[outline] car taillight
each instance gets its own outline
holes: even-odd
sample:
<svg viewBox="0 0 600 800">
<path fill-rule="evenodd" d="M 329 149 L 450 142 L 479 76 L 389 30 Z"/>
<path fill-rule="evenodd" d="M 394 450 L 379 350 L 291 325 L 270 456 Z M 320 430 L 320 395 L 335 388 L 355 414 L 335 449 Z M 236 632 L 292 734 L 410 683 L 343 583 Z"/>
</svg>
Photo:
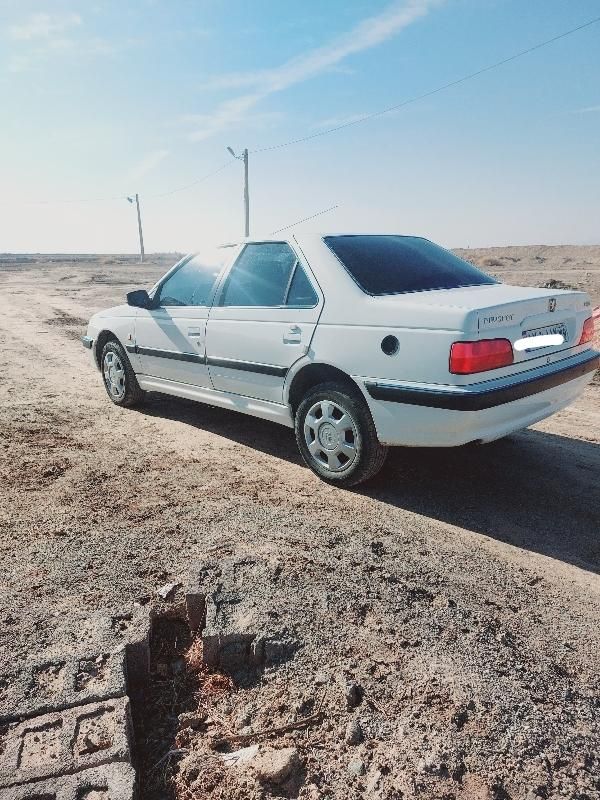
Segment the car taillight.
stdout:
<svg viewBox="0 0 600 800">
<path fill-rule="evenodd" d="M 450 352 L 450 372 L 454 374 L 468 374 L 486 371 L 510 365 L 513 363 L 513 351 L 511 342 L 506 339 L 490 339 L 471 342 L 456 342 L 452 344 Z"/>
<path fill-rule="evenodd" d="M 589 342 L 593 340 L 594 334 L 594 321 L 593 317 L 590 317 L 584 321 L 581 337 L 578 344 L 581 345 Z"/>
</svg>

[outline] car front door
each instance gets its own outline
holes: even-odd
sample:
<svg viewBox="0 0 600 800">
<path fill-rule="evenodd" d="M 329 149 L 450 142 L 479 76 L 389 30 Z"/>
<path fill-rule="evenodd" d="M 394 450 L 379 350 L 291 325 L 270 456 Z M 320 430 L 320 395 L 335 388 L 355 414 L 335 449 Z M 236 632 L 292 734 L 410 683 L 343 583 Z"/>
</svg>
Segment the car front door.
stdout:
<svg viewBox="0 0 600 800">
<path fill-rule="evenodd" d="M 143 375 L 204 387 L 211 386 L 206 360 L 205 343 L 207 318 L 220 267 L 206 262 L 199 255 L 187 259 L 177 266 L 158 286 L 154 294 L 154 308 L 140 310 L 136 318 L 135 339 L 135 348 Z"/>
<path fill-rule="evenodd" d="M 322 308 L 322 297 L 313 277 L 288 242 L 264 242 L 246 244 L 225 278 L 210 313 L 207 325 L 206 351 L 211 379 L 215 389 L 274 402 L 282 402 L 285 377 L 291 365 L 307 352 Z"/>
</svg>

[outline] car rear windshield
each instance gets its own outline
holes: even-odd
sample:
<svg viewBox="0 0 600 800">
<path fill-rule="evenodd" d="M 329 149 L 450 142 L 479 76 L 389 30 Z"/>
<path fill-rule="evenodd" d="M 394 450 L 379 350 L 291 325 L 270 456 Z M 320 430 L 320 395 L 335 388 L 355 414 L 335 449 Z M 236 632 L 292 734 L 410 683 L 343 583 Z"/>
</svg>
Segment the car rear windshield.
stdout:
<svg viewBox="0 0 600 800">
<path fill-rule="evenodd" d="M 419 237 L 388 235 L 350 235 L 346 236 L 328 236 L 323 239 L 363 291 L 371 295 L 382 295 L 490 284 L 497 283 L 494 279 L 479 270 L 471 264 L 430 241 Z"/>
</svg>

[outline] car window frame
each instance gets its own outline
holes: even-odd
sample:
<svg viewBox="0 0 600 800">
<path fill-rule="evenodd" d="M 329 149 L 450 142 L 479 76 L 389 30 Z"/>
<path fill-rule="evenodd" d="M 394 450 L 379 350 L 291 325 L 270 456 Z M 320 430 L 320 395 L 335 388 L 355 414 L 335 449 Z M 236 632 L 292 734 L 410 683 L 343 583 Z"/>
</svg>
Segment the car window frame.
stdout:
<svg viewBox="0 0 600 800">
<path fill-rule="evenodd" d="M 258 240 L 244 243 L 241 248 L 227 268 L 227 273 L 221 276 L 217 292 L 213 299 L 213 307 L 223 308 L 258 309 L 313 309 L 319 306 L 322 298 L 321 293 L 316 289 L 314 277 L 290 241 L 286 240 Z M 316 302 L 311 305 L 289 305 L 285 302 L 278 305 L 225 305 L 223 301 L 231 275 L 238 261 L 248 246 L 253 245 L 268 245 L 271 244 L 284 244 L 290 249 L 295 259 L 284 294 L 284 301 L 287 300 L 294 277 L 298 268 L 302 269 L 316 297 Z"/>
<path fill-rule="evenodd" d="M 225 271 L 232 265 L 230 259 L 226 259 L 224 263 L 216 277 L 209 293 L 207 303 L 202 305 L 169 305 L 165 306 L 160 304 L 160 294 L 165 283 L 194 258 L 198 256 L 200 252 L 194 252 L 185 256 L 172 267 L 155 285 L 149 294 L 153 302 L 153 310 L 182 309 L 189 309 L 193 308 L 206 309 L 210 310 L 213 306 L 216 294 L 221 284 L 221 280 Z"/>
</svg>

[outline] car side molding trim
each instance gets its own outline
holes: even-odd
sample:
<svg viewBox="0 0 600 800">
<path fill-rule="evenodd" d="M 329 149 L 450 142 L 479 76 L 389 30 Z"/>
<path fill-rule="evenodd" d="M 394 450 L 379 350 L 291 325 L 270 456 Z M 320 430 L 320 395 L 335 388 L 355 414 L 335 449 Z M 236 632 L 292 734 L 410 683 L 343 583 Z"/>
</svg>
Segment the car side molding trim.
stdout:
<svg viewBox="0 0 600 800">
<path fill-rule="evenodd" d="M 280 366 L 256 363 L 223 358 L 208 357 L 207 362 L 209 366 L 220 367 L 237 370 L 281 377 L 286 377 L 289 368 Z"/>
<path fill-rule="evenodd" d="M 173 351 L 168 351 L 136 346 L 131 348 L 136 354 L 160 358 L 170 359 L 180 361 L 205 364 L 206 360 L 205 356 L 193 353 L 184 353 Z"/>
<path fill-rule="evenodd" d="M 182 353 L 138 346 L 127 346 L 127 350 L 136 354 L 196 363 L 216 367 L 221 367 L 243 371 L 276 376 L 279 377 L 285 377 L 288 371 L 287 367 L 249 362 L 230 359 L 209 357 L 202 355 L 191 353 Z"/>
<path fill-rule="evenodd" d="M 479 411 L 505 404 L 542 392 L 583 376 L 600 368 L 600 353 L 594 352 L 592 356 L 574 365 L 557 370 L 535 378 L 529 378 L 507 386 L 481 389 L 473 387 L 449 387 L 445 389 L 425 389 L 367 381 L 364 385 L 370 396 L 376 400 L 450 410 L 469 411 Z"/>
</svg>

